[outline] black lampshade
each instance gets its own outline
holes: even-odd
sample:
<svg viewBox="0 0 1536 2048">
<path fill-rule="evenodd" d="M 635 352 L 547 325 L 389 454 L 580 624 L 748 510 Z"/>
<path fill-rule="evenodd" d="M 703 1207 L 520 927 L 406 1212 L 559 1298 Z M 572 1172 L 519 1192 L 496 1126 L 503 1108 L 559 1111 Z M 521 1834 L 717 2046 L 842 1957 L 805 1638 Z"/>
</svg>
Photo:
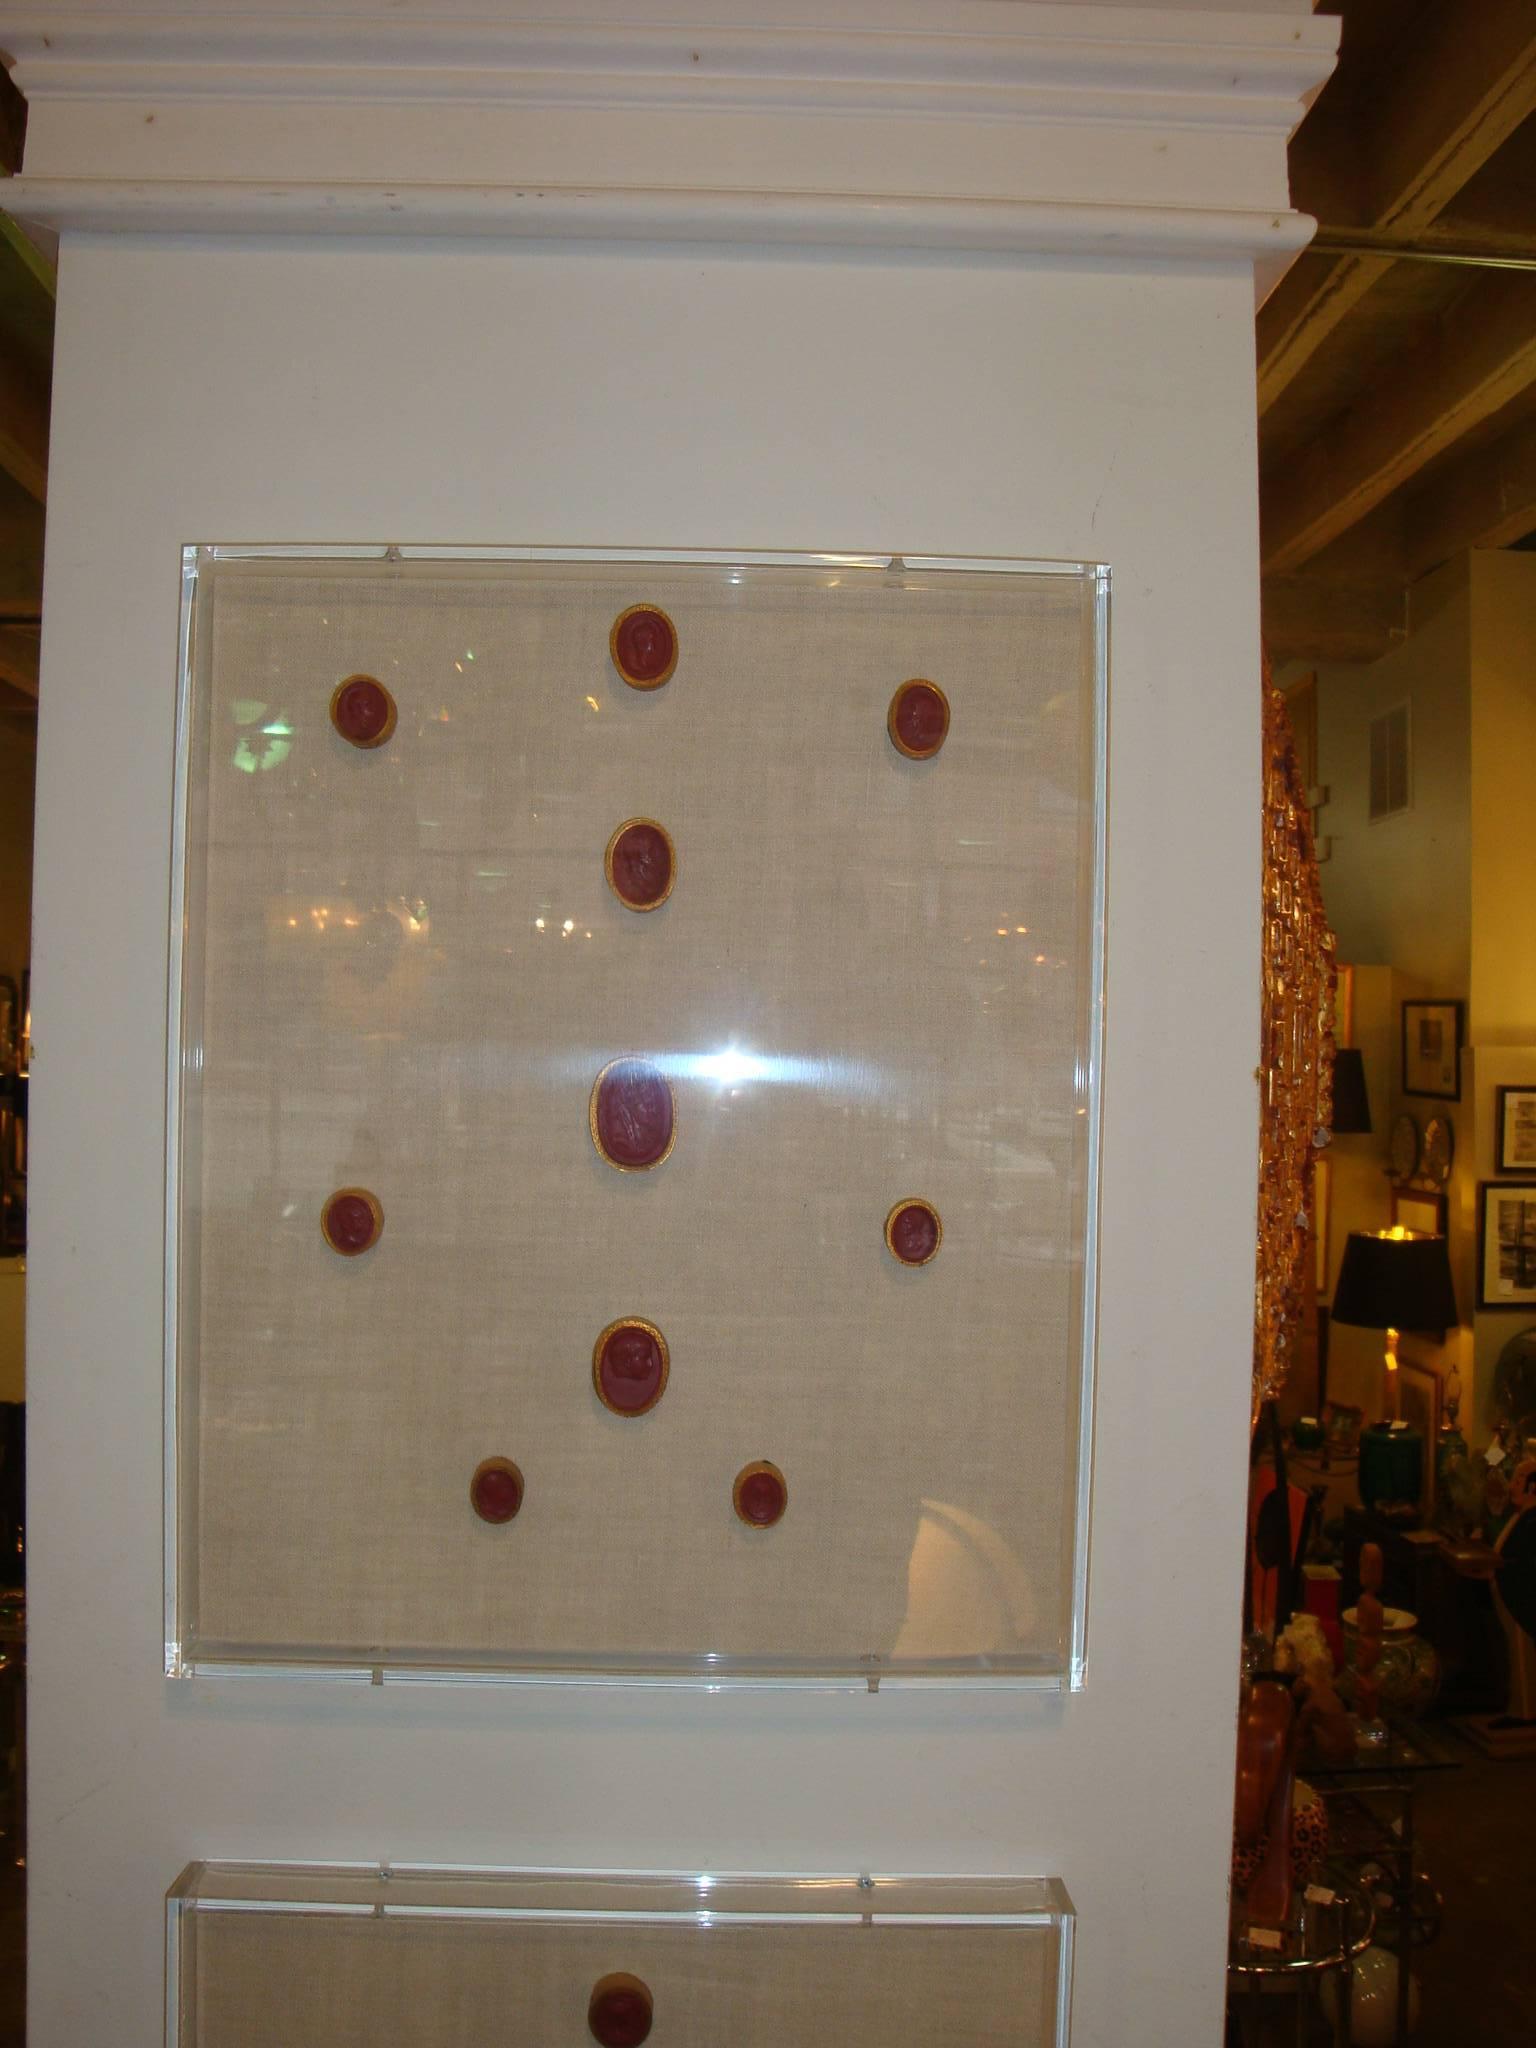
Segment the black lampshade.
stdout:
<svg viewBox="0 0 1536 2048">
<path fill-rule="evenodd" d="M 1445 1237 L 1352 1231 L 1347 1239 L 1332 1305 L 1332 1321 L 1374 1329 L 1439 1330 L 1452 1328 L 1459 1321 Z"/>
<path fill-rule="evenodd" d="M 1333 1104 L 1331 1128 L 1335 1134 L 1370 1133 L 1372 1125 L 1361 1049 L 1344 1046 L 1336 1051 L 1333 1072 Z"/>
</svg>

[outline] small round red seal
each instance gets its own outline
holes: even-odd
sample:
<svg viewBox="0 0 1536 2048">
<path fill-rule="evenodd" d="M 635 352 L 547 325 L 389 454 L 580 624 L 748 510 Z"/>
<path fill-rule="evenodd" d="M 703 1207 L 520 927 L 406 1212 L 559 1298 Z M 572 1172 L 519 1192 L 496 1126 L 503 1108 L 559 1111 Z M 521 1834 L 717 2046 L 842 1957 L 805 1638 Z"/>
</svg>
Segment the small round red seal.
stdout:
<svg viewBox="0 0 1536 2048">
<path fill-rule="evenodd" d="M 618 826 L 605 849 L 604 867 L 607 881 L 620 901 L 631 910 L 649 911 L 657 908 L 670 897 L 676 874 L 676 856 L 672 838 L 658 822 L 644 818 L 633 818 Z"/>
<path fill-rule="evenodd" d="M 358 748 L 371 749 L 384 744 L 394 732 L 397 720 L 396 706 L 390 692 L 374 677 L 356 673 L 344 679 L 333 692 L 330 703 L 330 715 L 334 728 L 342 738 Z"/>
<path fill-rule="evenodd" d="M 378 1242 L 384 1223 L 383 1207 L 370 1191 L 356 1187 L 347 1187 L 338 1190 L 329 1197 L 322 1211 L 321 1224 L 322 1233 L 328 1245 L 339 1254 L 350 1257 L 360 1255 Z"/>
<path fill-rule="evenodd" d="M 593 1988 L 588 2007 L 588 2027 L 593 2038 L 604 2048 L 640 2048 L 652 2030 L 653 2002 L 650 1990 L 642 1980 L 628 1973 L 619 1972 L 603 1976 Z"/>
<path fill-rule="evenodd" d="M 949 728 L 950 710 L 946 695 L 937 685 L 925 679 L 915 678 L 903 683 L 891 698 L 887 722 L 890 739 L 899 752 L 911 759 L 927 759 L 937 754 L 945 742 Z"/>
<path fill-rule="evenodd" d="M 752 1528 L 767 1528 L 776 1523 L 786 1511 L 788 1498 L 787 1483 L 781 1470 L 769 1461 L 756 1461 L 743 1468 L 736 1478 L 733 1488 L 733 1504 L 738 1517 Z"/>
<path fill-rule="evenodd" d="M 593 1355 L 593 1382 L 598 1396 L 611 1411 L 626 1417 L 642 1416 L 658 1403 L 666 1387 L 669 1371 L 669 1352 L 663 1333 L 647 1320 L 630 1317 L 613 1322 L 598 1336 Z"/>
<path fill-rule="evenodd" d="M 598 1074 L 589 1102 L 589 1128 L 594 1146 L 602 1158 L 621 1171 L 643 1171 L 658 1165 L 671 1153 L 675 1134 L 675 1104 L 670 1084 L 658 1068 L 646 1060 L 631 1056 L 612 1061 Z"/>
<path fill-rule="evenodd" d="M 621 678 L 632 687 L 646 690 L 658 688 L 670 678 L 678 661 L 678 632 L 669 616 L 656 605 L 637 604 L 618 614 L 610 633 L 610 655 Z"/>
<path fill-rule="evenodd" d="M 942 1241 L 943 1231 L 938 1211 L 927 1201 L 915 1197 L 905 1199 L 894 1206 L 886 1218 L 885 1235 L 888 1248 L 901 1263 L 913 1266 L 926 1265 L 936 1254 Z"/>
<path fill-rule="evenodd" d="M 510 1460 L 499 1456 L 485 1459 L 476 1468 L 471 1478 L 469 1489 L 471 1505 L 478 1516 L 489 1523 L 504 1524 L 515 1518 L 523 1504 L 524 1484 L 521 1470 Z"/>
</svg>

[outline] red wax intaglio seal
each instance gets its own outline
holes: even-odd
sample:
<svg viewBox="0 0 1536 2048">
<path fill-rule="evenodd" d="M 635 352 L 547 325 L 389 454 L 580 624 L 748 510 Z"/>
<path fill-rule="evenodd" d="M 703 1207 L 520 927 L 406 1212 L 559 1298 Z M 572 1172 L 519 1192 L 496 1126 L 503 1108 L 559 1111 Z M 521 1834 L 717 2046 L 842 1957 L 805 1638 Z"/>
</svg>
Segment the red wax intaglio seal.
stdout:
<svg viewBox="0 0 1536 2048">
<path fill-rule="evenodd" d="M 642 1171 L 660 1164 L 671 1151 L 675 1133 L 675 1107 L 671 1086 L 656 1065 L 631 1055 L 611 1062 L 599 1073 L 589 1101 L 589 1130 L 598 1155 L 621 1171 Z"/>
<path fill-rule="evenodd" d="M 390 693 L 376 678 L 363 674 L 355 674 L 338 683 L 330 702 L 330 718 L 339 735 L 357 748 L 370 749 L 384 744 L 394 732 L 397 719 L 396 706 Z"/>
<path fill-rule="evenodd" d="M 481 1519 L 494 1524 L 506 1524 L 517 1515 L 523 1503 L 524 1485 L 522 1474 L 517 1465 L 507 1458 L 497 1456 L 485 1459 L 476 1468 L 471 1478 L 469 1490 L 470 1500 L 475 1512 Z"/>
<path fill-rule="evenodd" d="M 628 1973 L 619 1972 L 603 1976 L 593 1988 L 588 2009 L 589 2031 L 602 2048 L 640 2048 L 651 2032 L 653 2012 L 652 1993 L 642 1980 Z"/>
<path fill-rule="evenodd" d="M 915 1266 L 926 1265 L 936 1254 L 942 1241 L 942 1224 L 937 1209 L 924 1199 L 912 1197 L 897 1203 L 888 1214 L 885 1226 L 885 1240 L 892 1254 L 903 1264 Z"/>
<path fill-rule="evenodd" d="M 635 911 L 650 911 L 664 903 L 672 892 L 676 871 L 675 849 L 670 836 L 660 824 L 647 818 L 633 818 L 618 826 L 607 845 L 604 861 L 606 879 L 620 901 Z"/>
<path fill-rule="evenodd" d="M 642 1415 L 655 1406 L 665 1390 L 669 1371 L 669 1352 L 664 1336 L 655 1325 L 641 1318 L 624 1318 L 609 1324 L 598 1337 L 593 1354 L 593 1383 L 598 1396 L 610 1410 L 627 1417 Z"/>
<path fill-rule="evenodd" d="M 661 608 L 648 604 L 637 604 L 618 614 L 610 633 L 610 655 L 621 678 L 632 687 L 647 690 L 659 687 L 669 679 L 676 666 L 678 654 L 677 632 L 671 619 Z"/>
<path fill-rule="evenodd" d="M 345 1256 L 356 1256 L 368 1250 L 378 1241 L 383 1229 L 384 1217 L 381 1204 L 369 1190 L 348 1186 L 333 1193 L 324 1206 L 321 1218 L 322 1234 L 332 1249 Z"/>
<path fill-rule="evenodd" d="M 904 682 L 891 698 L 887 720 L 890 739 L 899 752 L 911 759 L 927 759 L 937 754 L 946 739 L 950 721 L 949 704 L 943 691 L 930 680 L 916 678 Z"/>
<path fill-rule="evenodd" d="M 769 1461 L 757 1461 L 743 1468 L 736 1478 L 733 1488 L 733 1504 L 738 1517 L 750 1526 L 760 1528 L 772 1526 L 782 1517 L 787 1507 L 787 1483 L 781 1470 Z"/>
</svg>

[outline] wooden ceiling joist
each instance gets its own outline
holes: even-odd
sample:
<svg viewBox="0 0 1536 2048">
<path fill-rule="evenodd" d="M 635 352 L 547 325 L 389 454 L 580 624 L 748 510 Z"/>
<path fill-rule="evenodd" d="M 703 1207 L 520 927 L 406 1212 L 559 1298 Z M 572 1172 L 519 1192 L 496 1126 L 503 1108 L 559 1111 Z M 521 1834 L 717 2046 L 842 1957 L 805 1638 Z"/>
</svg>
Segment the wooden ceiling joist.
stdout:
<svg viewBox="0 0 1536 2048">
<path fill-rule="evenodd" d="M 37 630 L 13 626 L 0 626 L 0 680 L 35 704 L 38 696 L 39 638 Z"/>
<path fill-rule="evenodd" d="M 1404 571 L 1414 580 L 1468 548 L 1502 548 L 1536 531 L 1536 422 L 1534 418 L 1489 446 L 1468 452 L 1435 471 L 1433 479 L 1408 497 L 1402 513 Z"/>
<path fill-rule="evenodd" d="M 1269 658 L 1277 663 L 1294 659 L 1362 663 L 1377 660 L 1403 638 L 1406 620 L 1406 595 L 1397 580 L 1357 581 L 1311 575 L 1266 577 L 1263 587 L 1263 636 Z"/>
<path fill-rule="evenodd" d="M 1373 395 L 1347 411 L 1278 474 L 1266 480 L 1262 492 L 1263 559 L 1266 572 L 1278 574 L 1298 568 L 1356 524 L 1470 430 L 1496 413 L 1536 380 L 1536 279 L 1490 272 L 1480 278 L 1418 341 L 1412 356 L 1396 360 Z"/>
<path fill-rule="evenodd" d="M 49 418 L 47 398 L 13 360 L 0 355 L 0 467 L 38 504 L 46 503 Z"/>
<path fill-rule="evenodd" d="M 1367 229 L 1409 239 L 1424 232 L 1536 108 L 1536 9 L 1531 0 L 1450 0 L 1409 17 L 1392 39 L 1390 64 L 1373 62 L 1366 77 L 1353 77 L 1348 33 L 1336 76 L 1292 141 L 1290 159 L 1293 201 L 1334 227 Z M 1258 324 L 1260 414 L 1270 408 L 1389 267 L 1390 257 L 1348 255 L 1329 262 L 1306 258 L 1293 269 L 1262 310 Z"/>
</svg>

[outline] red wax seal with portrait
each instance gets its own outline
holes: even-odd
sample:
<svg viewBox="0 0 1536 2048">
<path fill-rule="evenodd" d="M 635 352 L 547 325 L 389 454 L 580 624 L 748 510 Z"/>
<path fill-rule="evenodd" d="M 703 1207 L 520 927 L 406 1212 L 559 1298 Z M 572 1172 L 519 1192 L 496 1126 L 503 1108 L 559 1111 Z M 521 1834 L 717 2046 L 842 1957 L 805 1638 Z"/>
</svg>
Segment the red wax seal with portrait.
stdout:
<svg viewBox="0 0 1536 2048">
<path fill-rule="evenodd" d="M 944 692 L 933 682 L 921 677 L 903 682 L 892 697 L 888 712 L 888 733 L 897 750 L 910 759 L 927 759 L 937 754 L 945 742 L 950 724 L 950 708 Z"/>
<path fill-rule="evenodd" d="M 629 686 L 640 689 L 657 689 L 669 679 L 677 664 L 678 644 L 676 628 L 668 615 L 654 604 L 637 604 L 618 614 L 610 633 L 610 655 L 620 676 Z"/>
<path fill-rule="evenodd" d="M 474 1469 L 469 1488 L 470 1500 L 476 1514 L 484 1521 L 503 1525 L 516 1517 L 523 1503 L 524 1485 L 522 1474 L 517 1465 L 507 1458 L 498 1456 L 485 1459 Z"/>
<path fill-rule="evenodd" d="M 617 898 L 628 908 L 638 911 L 653 911 L 669 898 L 676 876 L 676 855 L 671 837 L 661 825 L 648 818 L 632 818 L 618 827 L 607 844 L 604 863 L 606 877 Z"/>
<path fill-rule="evenodd" d="M 905 1199 L 894 1206 L 886 1218 L 885 1235 L 888 1248 L 901 1263 L 913 1266 L 926 1265 L 936 1254 L 942 1241 L 942 1224 L 936 1208 L 925 1200 L 915 1197 Z"/>
<path fill-rule="evenodd" d="M 593 1354 L 593 1384 L 600 1399 L 613 1412 L 628 1417 L 643 1415 L 656 1405 L 665 1390 L 669 1372 L 669 1350 L 661 1331 L 647 1320 L 630 1317 L 613 1322 L 599 1335 Z"/>
<path fill-rule="evenodd" d="M 588 2026 L 593 2039 L 606 2048 L 640 2048 L 652 2031 L 653 2001 L 650 1990 L 641 1979 L 628 1973 L 616 1972 L 605 1976 L 594 1986 L 588 2006 Z"/>
<path fill-rule="evenodd" d="M 631 1056 L 612 1061 L 598 1076 L 589 1102 L 589 1130 L 599 1155 L 621 1171 L 644 1171 L 661 1163 L 671 1151 L 675 1133 L 675 1106 L 670 1083 L 657 1067 L 644 1059 Z"/>
<path fill-rule="evenodd" d="M 736 1478 L 733 1488 L 733 1504 L 738 1517 L 753 1528 L 769 1528 L 782 1517 L 787 1507 L 787 1483 L 781 1470 L 769 1461 L 756 1461 L 743 1468 Z"/>
<path fill-rule="evenodd" d="M 338 1189 L 326 1202 L 321 1217 L 322 1234 L 330 1248 L 344 1256 L 356 1256 L 370 1249 L 380 1238 L 384 1221 L 382 1206 L 370 1190 L 354 1187 Z"/>
<path fill-rule="evenodd" d="M 356 673 L 338 684 L 330 700 L 330 717 L 336 732 L 351 744 L 363 750 L 383 745 L 394 732 L 397 720 L 396 706 L 390 692 L 374 677 Z"/>
</svg>

